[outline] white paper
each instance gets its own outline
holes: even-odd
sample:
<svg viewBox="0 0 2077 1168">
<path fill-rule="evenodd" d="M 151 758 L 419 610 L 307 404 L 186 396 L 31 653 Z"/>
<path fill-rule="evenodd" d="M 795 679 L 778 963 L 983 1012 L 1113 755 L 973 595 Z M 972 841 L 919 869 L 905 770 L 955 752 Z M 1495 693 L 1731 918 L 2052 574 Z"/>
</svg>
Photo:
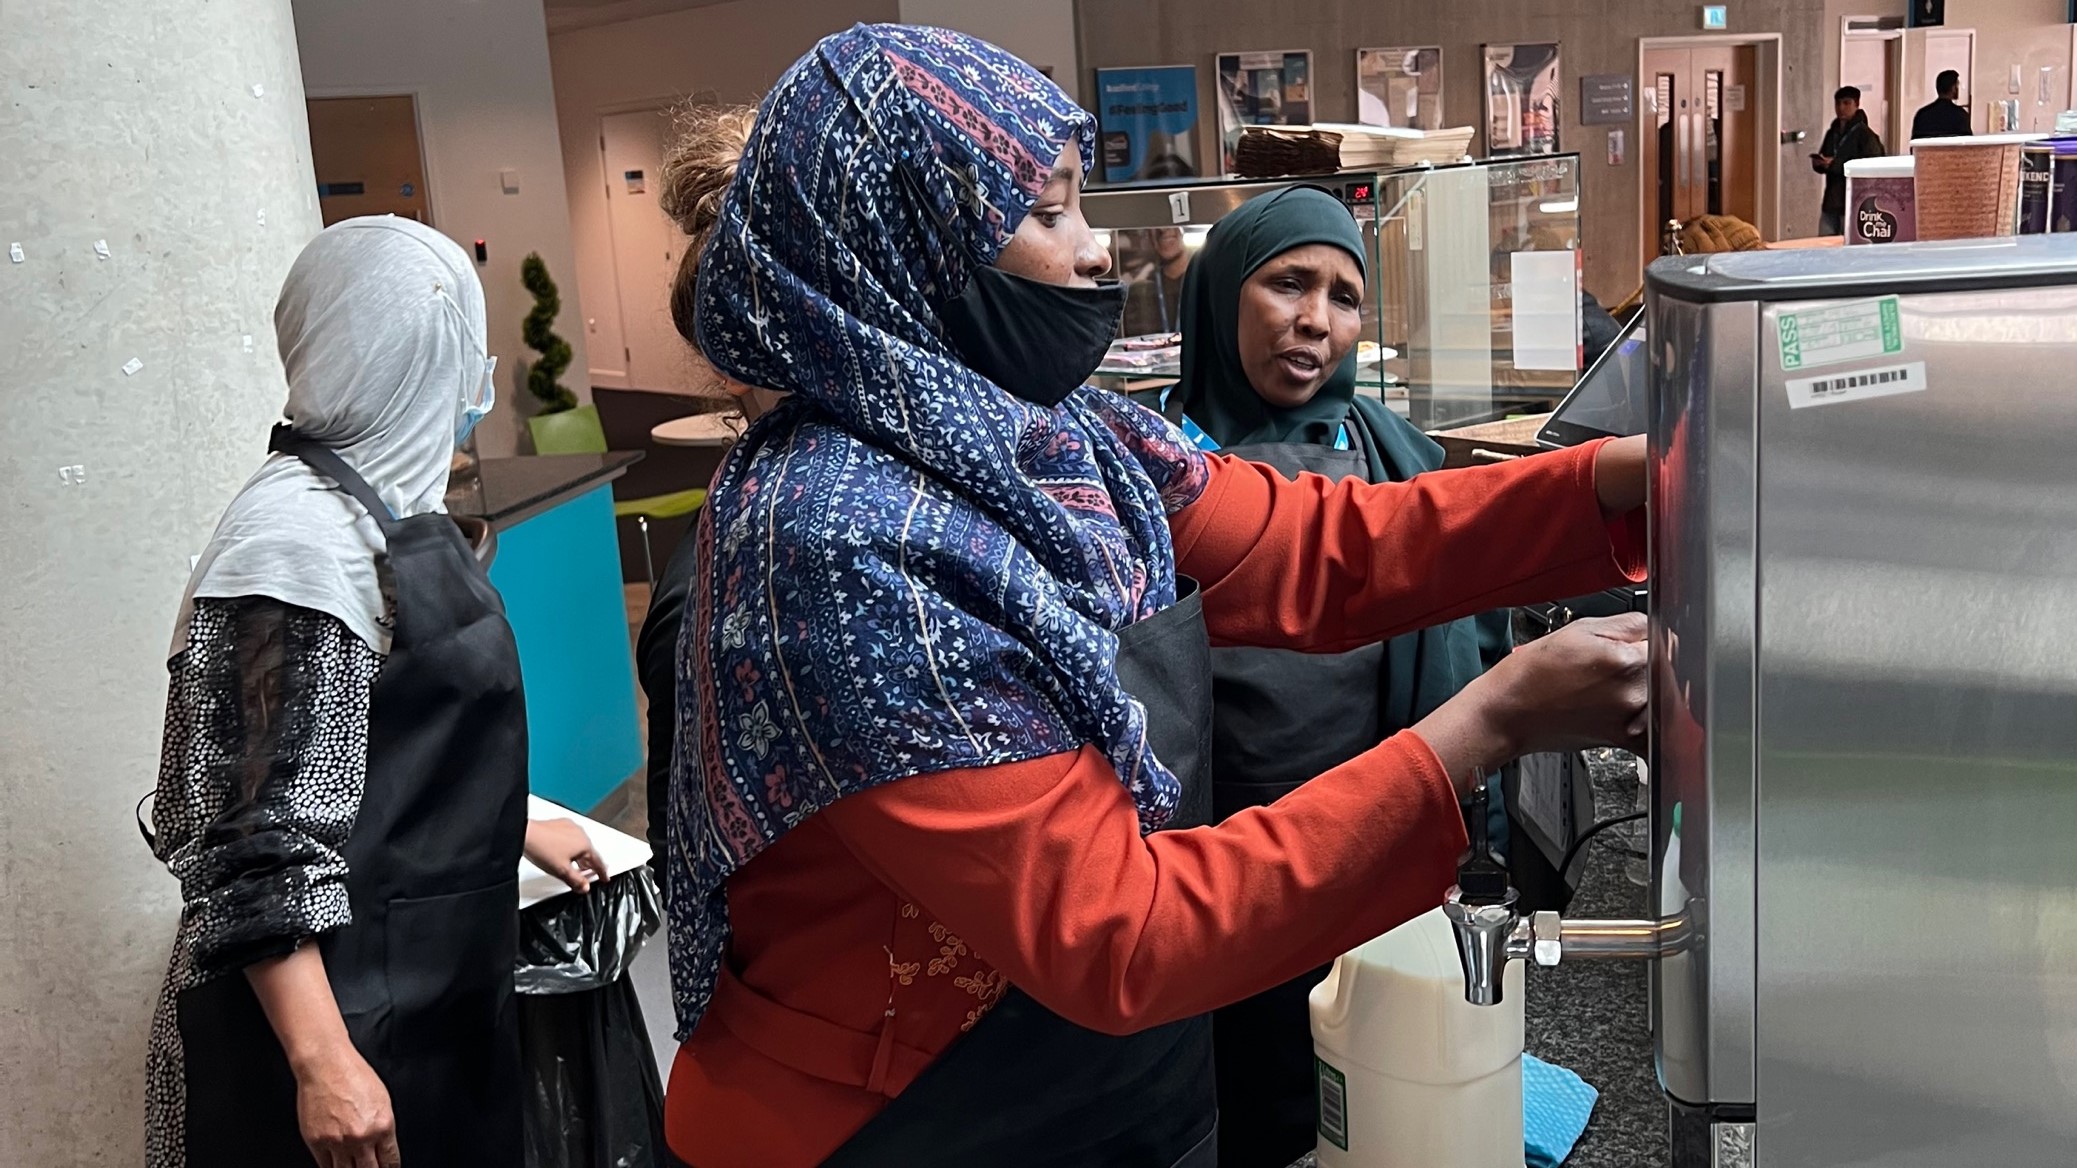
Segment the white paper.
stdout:
<svg viewBox="0 0 2077 1168">
<path fill-rule="evenodd" d="M 1887 366 L 1837 371 L 1818 377 L 1788 380 L 1786 386 L 1791 407 L 1797 409 L 1871 399 L 1927 390 L 1927 368 L 1924 362 L 1911 362 Z"/>
<path fill-rule="evenodd" d="M 1171 212 L 1172 222 L 1176 224 L 1183 224 L 1188 222 L 1191 216 L 1190 205 L 1190 196 L 1188 191 L 1179 191 L 1169 194 L 1168 199 Z"/>
<path fill-rule="evenodd" d="M 108 244 L 105 240 L 96 240 L 93 246 L 94 253 L 101 259 L 105 260 L 110 258 L 111 254 Z"/>
<path fill-rule="evenodd" d="M 143 368 L 143 363 L 140 358 L 132 357 L 121 368 L 125 376 L 133 376 Z"/>
<path fill-rule="evenodd" d="M 9 250 L 9 254 L 11 261 L 18 264 L 24 262 L 25 258 L 25 253 L 20 243 L 15 242 L 10 244 Z"/>
<path fill-rule="evenodd" d="M 1512 362 L 1517 370 L 1577 371 L 1579 354 L 1577 270 L 1575 253 L 1568 251 L 1517 252 L 1511 256 Z"/>
<path fill-rule="evenodd" d="M 257 215 L 257 225 L 263 228 L 266 224 L 266 210 L 263 208 L 258 210 Z"/>
<path fill-rule="evenodd" d="M 1724 92 L 1726 109 L 1730 112 L 1745 112 L 1747 105 L 1747 93 L 1745 85 L 1730 85 L 1725 88 Z"/>
<path fill-rule="evenodd" d="M 263 98 L 265 93 L 264 85 L 256 83 L 251 86 L 252 95 L 256 98 Z"/>
<path fill-rule="evenodd" d="M 251 353 L 255 350 L 254 339 L 250 334 L 241 336 L 241 343 L 242 351 L 246 353 Z"/>
<path fill-rule="evenodd" d="M 607 867 L 609 876 L 647 864 L 653 855 L 647 842 L 587 818 L 551 802 L 529 794 L 527 815 L 529 821 L 566 819 L 576 823 L 588 836 L 599 858 Z M 519 869 L 519 909 L 524 909 L 534 904 L 571 891 L 568 885 L 522 858 Z"/>
</svg>

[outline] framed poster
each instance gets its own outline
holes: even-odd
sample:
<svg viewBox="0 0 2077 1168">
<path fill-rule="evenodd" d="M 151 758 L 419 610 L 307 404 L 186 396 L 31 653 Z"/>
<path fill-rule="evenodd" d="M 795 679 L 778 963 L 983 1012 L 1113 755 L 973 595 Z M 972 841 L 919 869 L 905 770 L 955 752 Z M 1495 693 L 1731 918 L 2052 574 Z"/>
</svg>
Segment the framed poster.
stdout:
<svg viewBox="0 0 2077 1168">
<path fill-rule="evenodd" d="M 1556 42 L 1484 46 L 1484 106 L 1487 155 L 1497 157 L 1556 153 L 1559 149 L 1560 47 Z"/>
<path fill-rule="evenodd" d="M 1304 125 L 1313 122 L 1310 79 L 1311 51 L 1264 51 L 1218 54 L 1216 87 L 1222 144 L 1221 171 L 1229 174 L 1235 169 L 1234 155 L 1243 125 Z"/>
<path fill-rule="evenodd" d="M 1418 46 L 1357 49 L 1358 122 L 1371 125 L 1429 130 L 1443 129 L 1442 82 L 1442 52 L 1440 46 Z"/>
<path fill-rule="evenodd" d="M 1141 68 L 1106 68 L 1097 70 L 1100 164 L 1102 181 L 1113 183 L 1194 177 L 1200 173 L 1196 141 L 1198 118 L 1197 68 L 1184 65 Z"/>
</svg>

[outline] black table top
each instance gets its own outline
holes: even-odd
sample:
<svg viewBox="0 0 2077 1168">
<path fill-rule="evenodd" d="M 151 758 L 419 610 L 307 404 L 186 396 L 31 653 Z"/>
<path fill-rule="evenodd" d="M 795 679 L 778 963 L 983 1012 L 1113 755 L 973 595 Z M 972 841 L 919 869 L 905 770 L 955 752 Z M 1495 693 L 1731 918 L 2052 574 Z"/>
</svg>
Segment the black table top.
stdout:
<svg viewBox="0 0 2077 1168">
<path fill-rule="evenodd" d="M 488 519 L 495 529 L 507 529 L 576 495 L 622 476 L 628 467 L 645 457 L 640 451 L 616 451 L 597 454 L 537 455 L 481 459 L 474 485 L 463 482 L 458 474 L 449 491 L 448 506 L 452 513 Z"/>
</svg>

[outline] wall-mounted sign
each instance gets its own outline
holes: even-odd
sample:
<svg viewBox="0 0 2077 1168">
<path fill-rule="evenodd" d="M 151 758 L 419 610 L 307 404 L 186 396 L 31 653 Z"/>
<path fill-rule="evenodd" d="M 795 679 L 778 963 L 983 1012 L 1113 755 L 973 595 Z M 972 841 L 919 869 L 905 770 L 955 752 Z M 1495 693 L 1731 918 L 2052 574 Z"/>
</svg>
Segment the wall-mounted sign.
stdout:
<svg viewBox="0 0 2077 1168">
<path fill-rule="evenodd" d="M 1723 31 L 1728 29 L 1728 12 L 1727 5 L 1705 5 L 1702 9 L 1702 28 L 1706 31 Z"/>
<path fill-rule="evenodd" d="M 624 170 L 624 180 L 627 194 L 632 195 L 643 194 L 646 189 L 645 174 L 643 170 L 636 169 Z"/>
<path fill-rule="evenodd" d="M 1483 46 L 1486 153 L 1495 157 L 1558 153 L 1559 148 L 1560 54 L 1557 42 Z"/>
<path fill-rule="evenodd" d="M 1442 49 L 1438 46 L 1357 49 L 1358 121 L 1363 124 L 1429 130 L 1444 129 L 1442 99 Z"/>
<path fill-rule="evenodd" d="M 1626 74 L 1585 75 L 1581 79 L 1581 121 L 1583 125 L 1621 125 L 1630 123 L 1635 118 L 1633 78 Z"/>
<path fill-rule="evenodd" d="M 1144 68 L 1117 68 L 1096 70 L 1101 154 L 1101 176 L 1106 183 L 1195 177 L 1199 172 L 1196 142 L 1198 117 L 1197 68 L 1185 65 Z"/>
<path fill-rule="evenodd" d="M 1235 153 L 1244 125 L 1304 125 L 1312 122 L 1310 73 L 1311 51 L 1273 51 L 1269 52 L 1222 53 L 1216 56 L 1217 75 L 1215 85 L 1220 123 L 1223 173 L 1232 173 L 1235 165 Z"/>
</svg>

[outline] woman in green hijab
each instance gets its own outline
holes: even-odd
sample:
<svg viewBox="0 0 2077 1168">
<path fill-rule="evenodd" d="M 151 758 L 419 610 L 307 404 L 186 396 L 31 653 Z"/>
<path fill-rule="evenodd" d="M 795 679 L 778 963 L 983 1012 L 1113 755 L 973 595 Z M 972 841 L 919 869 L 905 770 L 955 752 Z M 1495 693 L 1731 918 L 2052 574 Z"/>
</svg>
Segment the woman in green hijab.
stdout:
<svg viewBox="0 0 2077 1168">
<path fill-rule="evenodd" d="M 1303 472 L 1397 482 L 1442 466 L 1444 450 L 1380 401 L 1357 393 L 1357 344 L 1368 283 L 1361 235 L 1347 207 L 1323 190 L 1298 185 L 1245 203 L 1214 226 L 1185 278 L 1181 304 L 1183 343 L 1181 381 L 1160 396 L 1159 407 L 1201 446 L 1272 466 L 1291 478 Z M 1274 801 L 1310 777 L 1340 765 L 1432 712 L 1508 650 L 1505 614 L 1488 614 L 1334 656 L 1247 647 L 1214 651 L 1214 790 L 1217 817 Z M 1220 1111 L 1220 1163 L 1227 1168 L 1282 1168 L 1312 1149 L 1316 1119 L 1307 994 L 1326 974 L 1323 968 L 1214 1015 Z"/>
</svg>

